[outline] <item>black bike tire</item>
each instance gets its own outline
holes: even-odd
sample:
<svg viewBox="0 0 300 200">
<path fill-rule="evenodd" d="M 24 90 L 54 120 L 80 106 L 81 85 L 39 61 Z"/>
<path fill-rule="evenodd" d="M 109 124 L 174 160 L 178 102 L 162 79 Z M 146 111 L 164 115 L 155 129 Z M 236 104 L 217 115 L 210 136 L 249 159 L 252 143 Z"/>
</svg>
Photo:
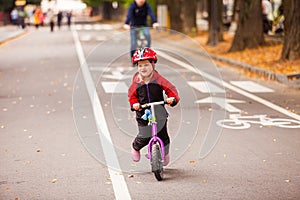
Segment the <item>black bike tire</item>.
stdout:
<svg viewBox="0 0 300 200">
<path fill-rule="evenodd" d="M 152 162 L 151 160 L 152 171 L 154 174 L 156 179 L 159 181 L 163 180 L 163 169 L 162 156 L 161 149 L 159 145 L 160 144 L 154 144 L 152 147 Z"/>
<path fill-rule="evenodd" d="M 141 30 L 137 29 L 135 33 L 136 39 L 136 49 L 139 49 L 144 48 L 149 46 L 148 43 L 146 36 L 145 37 L 144 33 L 141 33 L 144 35 L 144 39 L 143 37 L 142 39 L 139 32 L 141 31 L 143 32 L 143 30 Z"/>
</svg>

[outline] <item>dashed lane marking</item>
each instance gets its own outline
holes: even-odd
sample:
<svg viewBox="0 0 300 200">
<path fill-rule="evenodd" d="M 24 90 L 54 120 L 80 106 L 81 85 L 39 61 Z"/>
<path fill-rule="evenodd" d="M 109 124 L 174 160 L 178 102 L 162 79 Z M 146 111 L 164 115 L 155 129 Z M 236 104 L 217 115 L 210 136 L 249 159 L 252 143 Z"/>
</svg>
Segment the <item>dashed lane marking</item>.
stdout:
<svg viewBox="0 0 300 200">
<path fill-rule="evenodd" d="M 106 93 L 127 93 L 128 89 L 128 87 L 125 82 L 121 81 L 117 82 L 103 82 L 105 81 L 101 82 L 104 89 Z"/>
<path fill-rule="evenodd" d="M 275 92 L 271 89 L 256 83 L 252 81 L 230 81 L 231 84 L 236 86 L 249 92 L 254 93 L 266 93 Z"/>
<path fill-rule="evenodd" d="M 189 82 L 188 83 L 188 84 L 197 90 L 198 90 L 203 93 L 225 93 L 225 90 L 221 88 L 210 82 L 200 81 L 191 81 Z"/>
</svg>

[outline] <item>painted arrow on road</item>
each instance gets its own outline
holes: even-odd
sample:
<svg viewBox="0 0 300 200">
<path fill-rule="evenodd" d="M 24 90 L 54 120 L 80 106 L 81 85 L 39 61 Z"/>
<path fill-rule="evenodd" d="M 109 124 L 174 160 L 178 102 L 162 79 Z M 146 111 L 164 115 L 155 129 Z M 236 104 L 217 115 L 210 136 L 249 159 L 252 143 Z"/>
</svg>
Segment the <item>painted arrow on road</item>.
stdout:
<svg viewBox="0 0 300 200">
<path fill-rule="evenodd" d="M 224 109 L 229 112 L 241 112 L 241 110 L 231 105 L 231 103 L 245 103 L 245 102 L 241 100 L 229 99 L 218 97 L 208 97 L 203 99 L 195 101 L 195 103 L 199 103 L 203 104 L 208 103 L 214 103 L 218 105 Z"/>
<path fill-rule="evenodd" d="M 117 80 L 123 80 L 131 77 L 130 75 L 126 75 L 122 74 L 119 70 L 114 70 L 113 72 L 112 70 L 112 75 L 104 75 L 101 77 L 106 78 Z"/>
</svg>

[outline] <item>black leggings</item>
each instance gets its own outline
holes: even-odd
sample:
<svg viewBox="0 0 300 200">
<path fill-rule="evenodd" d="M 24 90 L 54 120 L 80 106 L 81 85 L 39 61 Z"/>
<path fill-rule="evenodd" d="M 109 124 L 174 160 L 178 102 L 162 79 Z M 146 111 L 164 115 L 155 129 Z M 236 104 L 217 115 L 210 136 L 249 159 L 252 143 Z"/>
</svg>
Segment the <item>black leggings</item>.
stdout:
<svg viewBox="0 0 300 200">
<path fill-rule="evenodd" d="M 137 136 L 134 140 L 132 145 L 135 150 L 138 151 L 144 147 L 148 144 L 151 138 L 152 132 L 152 127 L 150 126 L 138 126 L 139 132 Z M 157 136 L 163 141 L 165 149 L 165 153 L 166 155 L 169 153 L 169 149 L 170 139 L 167 130 L 167 120 L 159 120 L 157 123 L 157 129 L 158 133 Z"/>
</svg>

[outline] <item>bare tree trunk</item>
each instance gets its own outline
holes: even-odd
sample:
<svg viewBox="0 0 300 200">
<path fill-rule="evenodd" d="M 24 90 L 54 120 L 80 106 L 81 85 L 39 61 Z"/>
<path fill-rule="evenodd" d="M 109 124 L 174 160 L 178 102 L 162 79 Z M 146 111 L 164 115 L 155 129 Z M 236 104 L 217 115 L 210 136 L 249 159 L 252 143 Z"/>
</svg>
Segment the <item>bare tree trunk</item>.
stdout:
<svg viewBox="0 0 300 200">
<path fill-rule="evenodd" d="M 185 0 L 183 5 L 182 8 L 182 14 L 183 28 L 183 32 L 186 34 L 196 33 L 197 29 L 196 20 L 196 11 L 197 6 L 196 4 L 196 0 Z"/>
<path fill-rule="evenodd" d="M 246 48 L 255 48 L 259 46 L 264 44 L 263 28 L 262 21 L 262 9 L 261 0 L 244 0 L 239 2 L 240 8 L 238 23 L 237 30 L 231 47 L 229 51 L 231 52 L 243 50 Z"/>
<path fill-rule="evenodd" d="M 284 24 L 284 41 L 281 58 L 284 59 L 293 60 L 300 59 L 300 11 L 299 13 L 300 5 L 300 1 L 298 0 L 285 0 L 284 2 L 283 0 L 284 11 L 284 15 L 285 19 Z"/>
<path fill-rule="evenodd" d="M 101 19 L 106 20 L 111 20 L 112 18 L 112 10 L 113 10 L 111 2 L 107 1 L 106 0 L 103 4 L 103 18 Z"/>
<path fill-rule="evenodd" d="M 176 0 L 175 4 L 173 0 L 166 0 L 166 4 L 167 3 L 170 15 L 170 19 L 171 29 L 181 32 L 183 31 L 183 24 L 181 16 L 181 12 L 183 1 L 184 0 Z"/>
<path fill-rule="evenodd" d="M 207 0 L 208 9 L 208 13 L 209 31 L 207 44 L 218 43 L 219 41 L 223 41 L 223 21 L 222 16 L 223 6 L 223 2 L 222 0 Z M 213 4 L 214 2 L 215 1 L 216 5 Z"/>
</svg>

